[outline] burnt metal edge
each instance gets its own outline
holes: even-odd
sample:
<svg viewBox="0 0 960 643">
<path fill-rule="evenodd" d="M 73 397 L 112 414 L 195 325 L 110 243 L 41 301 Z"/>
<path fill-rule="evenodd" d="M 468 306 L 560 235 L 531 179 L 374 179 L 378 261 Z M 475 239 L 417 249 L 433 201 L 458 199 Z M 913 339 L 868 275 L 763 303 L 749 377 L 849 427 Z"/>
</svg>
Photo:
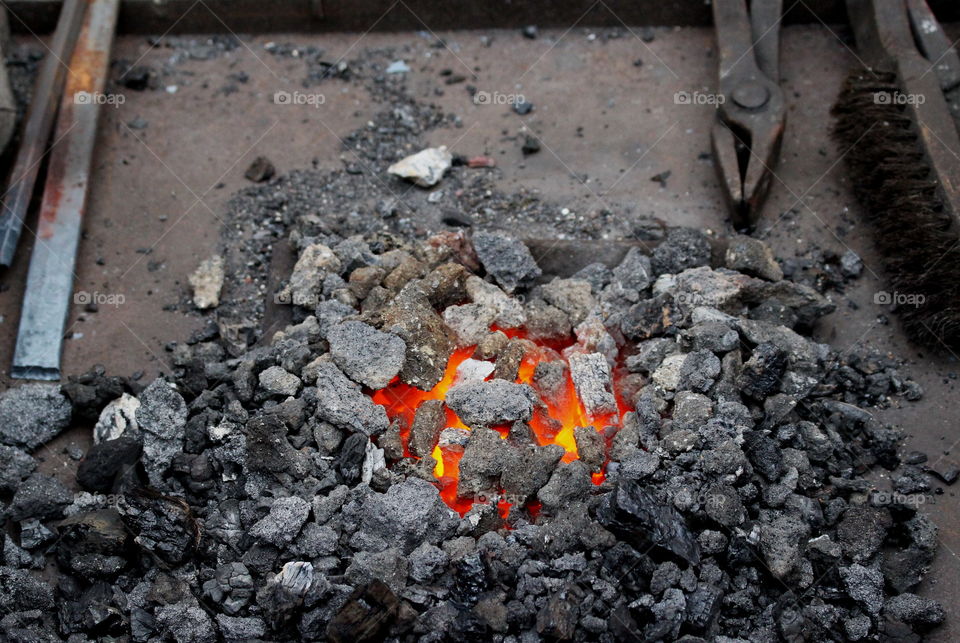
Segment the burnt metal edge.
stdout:
<svg viewBox="0 0 960 643">
<path fill-rule="evenodd" d="M 513 28 L 532 23 L 545 28 L 642 26 L 707 26 L 712 23 L 709 3 L 680 0 L 608 0 L 604 3 L 594 3 L 589 0 L 551 0 L 548 11 L 544 11 L 544 3 L 532 1 L 491 0 L 487 2 L 411 0 L 399 3 L 388 0 L 274 0 L 265 11 L 263 0 L 123 0 L 118 21 L 118 33 L 143 34 L 223 33 L 328 32 L 402 31 Z M 6 4 L 14 15 L 10 26 L 17 32 L 48 33 L 54 28 L 61 0 L 7 0 Z M 784 20 L 786 24 L 819 23 L 837 24 L 847 22 L 843 0 L 808 0 L 803 3 L 796 3 L 788 10 Z M 952 0 L 931 0 L 930 4 L 941 23 L 960 20 L 960 4 Z"/>
</svg>

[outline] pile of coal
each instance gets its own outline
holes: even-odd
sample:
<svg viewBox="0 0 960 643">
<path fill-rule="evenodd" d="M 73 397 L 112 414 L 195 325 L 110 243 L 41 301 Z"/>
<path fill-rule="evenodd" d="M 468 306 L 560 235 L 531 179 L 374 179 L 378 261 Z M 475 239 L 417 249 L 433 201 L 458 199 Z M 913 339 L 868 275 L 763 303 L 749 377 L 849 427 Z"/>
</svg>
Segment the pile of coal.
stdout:
<svg viewBox="0 0 960 643">
<path fill-rule="evenodd" d="M 813 287 L 784 279 L 781 267 L 761 242 L 736 238 L 719 254 L 698 230 L 672 229 L 654 249 L 634 249 L 615 267 L 596 263 L 567 278 L 546 277 L 523 244 L 500 232 L 445 233 L 414 243 L 386 234 L 341 239 L 304 220 L 290 236 L 299 258 L 277 301 L 290 302 L 294 321 L 263 345 L 238 344 L 236 335 L 220 327 L 170 349 L 174 375 L 141 388 L 97 372 L 58 387 L 21 387 L 0 395 L 0 474 L 7 526 L 0 577 L 0 626 L 9 640 L 245 641 L 250 640 L 584 640 L 859 641 L 919 635 L 943 621 L 943 608 L 915 593 L 937 550 L 936 527 L 921 509 L 931 484 L 915 462 L 899 469 L 900 432 L 876 420 L 870 407 L 922 394 L 888 356 L 842 354 L 810 338 L 810 328 L 834 306 Z M 427 391 L 439 382 L 455 349 L 476 345 L 473 362 L 445 400 L 471 430 L 448 428 L 440 401 L 419 408 L 408 437 L 372 395 L 397 380 Z M 568 369 L 583 406 L 614 420 L 575 431 L 580 458 L 566 463 L 560 446 L 539 443 L 527 422 L 564 380 Z M 32 451 L 68 426 L 72 418 L 95 418 L 94 443 L 76 473 L 76 494 L 58 478 L 38 472 Z M 462 448 L 457 495 L 475 504 L 461 517 L 439 493 L 431 453 L 437 446 Z M 532 385 L 517 383 L 517 368 L 527 351 L 555 339 L 570 344 L 561 357 L 538 365 Z M 878 466 L 896 472 L 892 489 L 878 488 L 866 475 Z M 504 517 L 495 504 L 503 498 L 512 504 Z"/>
</svg>

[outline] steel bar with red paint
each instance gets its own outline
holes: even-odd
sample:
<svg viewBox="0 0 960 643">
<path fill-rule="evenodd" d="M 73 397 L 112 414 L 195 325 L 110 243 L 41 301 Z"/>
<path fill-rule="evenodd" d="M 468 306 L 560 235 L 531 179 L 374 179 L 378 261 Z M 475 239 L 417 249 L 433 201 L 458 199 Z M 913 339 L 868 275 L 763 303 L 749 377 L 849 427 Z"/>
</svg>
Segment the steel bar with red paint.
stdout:
<svg viewBox="0 0 960 643">
<path fill-rule="evenodd" d="M 23 132 L 22 142 L 17 153 L 7 192 L 3 200 L 3 209 L 0 213 L 0 266 L 10 266 L 13 261 L 22 228 L 31 199 L 43 155 L 46 151 L 71 55 L 83 22 L 87 0 L 66 0 L 63 4 L 54 36 L 38 75 Z"/>
<path fill-rule="evenodd" d="M 51 380 L 60 378 L 60 357 L 73 284 L 76 257 L 84 211 L 100 107 L 106 97 L 104 93 L 110 53 L 118 14 L 119 0 L 90 0 L 83 27 L 73 55 L 54 134 L 58 142 L 51 152 L 48 171 L 37 227 L 37 238 L 32 252 L 11 375 L 18 378 Z"/>
</svg>

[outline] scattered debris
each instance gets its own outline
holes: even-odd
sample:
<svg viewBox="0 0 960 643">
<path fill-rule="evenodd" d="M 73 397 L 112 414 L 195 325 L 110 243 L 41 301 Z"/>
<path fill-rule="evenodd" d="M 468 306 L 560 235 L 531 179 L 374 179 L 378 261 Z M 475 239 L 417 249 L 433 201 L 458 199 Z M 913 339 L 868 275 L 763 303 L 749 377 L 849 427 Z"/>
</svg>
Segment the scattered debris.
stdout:
<svg viewBox="0 0 960 643">
<path fill-rule="evenodd" d="M 195 306 L 201 310 L 218 307 L 220 299 L 220 295 L 225 275 L 223 256 L 215 255 L 202 261 L 196 270 L 189 277 L 189 282 L 193 290 L 193 301 Z"/>
<path fill-rule="evenodd" d="M 428 148 L 410 156 L 406 157 L 390 166 L 387 171 L 393 175 L 410 180 L 419 187 L 428 188 L 434 186 L 440 181 L 444 174 L 452 165 L 453 156 L 444 145 L 437 148 Z"/>
</svg>

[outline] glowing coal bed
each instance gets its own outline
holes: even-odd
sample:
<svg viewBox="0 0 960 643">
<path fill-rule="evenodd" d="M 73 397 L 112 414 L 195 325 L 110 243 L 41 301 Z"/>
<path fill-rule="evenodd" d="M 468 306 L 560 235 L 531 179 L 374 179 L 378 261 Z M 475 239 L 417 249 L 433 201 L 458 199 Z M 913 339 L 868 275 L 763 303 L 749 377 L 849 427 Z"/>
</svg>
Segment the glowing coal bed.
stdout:
<svg viewBox="0 0 960 643">
<path fill-rule="evenodd" d="M 529 340 L 521 329 L 500 330 L 510 339 L 523 339 L 525 351 L 514 382 L 527 385 L 536 390 L 534 379 L 538 363 L 562 360 L 567 366 L 559 395 L 541 396 L 528 423 L 539 447 L 555 443 L 565 449 L 561 462 L 569 462 L 579 458 L 574 432 L 579 427 L 592 427 L 608 442 L 619 426 L 622 415 L 629 410 L 616 384 L 624 373 L 621 367 L 612 368 L 613 391 L 618 409 L 614 412 L 590 416 L 576 390 L 567 358 L 579 349 L 574 336 L 564 340 Z M 465 361 L 476 358 L 477 346 L 469 346 L 455 350 L 448 361 L 442 380 L 428 392 L 402 382 L 398 376 L 385 388 L 373 393 L 373 400 L 384 407 L 390 420 L 398 423 L 405 457 L 415 457 L 409 450 L 410 430 L 417 410 L 423 402 L 430 400 L 446 401 L 448 392 L 459 383 L 457 379 L 458 370 Z M 463 494 L 459 488 L 460 464 L 464 451 L 461 444 L 445 444 L 441 442 L 433 447 L 431 455 L 436 462 L 433 472 L 442 499 L 463 517 L 477 501 L 495 503 L 501 516 L 505 520 L 513 504 L 504 493 L 492 494 L 488 497 L 477 498 L 474 494 Z M 445 403 L 446 429 L 472 430 Z M 504 423 L 489 427 L 498 431 L 502 439 L 507 439 L 513 423 Z M 532 516 L 536 516 L 540 508 L 537 500 L 530 500 L 523 505 Z M 592 474 L 592 481 L 599 486 L 605 479 L 606 460 L 600 471 Z M 483 379 L 488 382 L 496 376 L 492 373 Z M 492 369 L 494 360 L 486 360 Z"/>
</svg>

